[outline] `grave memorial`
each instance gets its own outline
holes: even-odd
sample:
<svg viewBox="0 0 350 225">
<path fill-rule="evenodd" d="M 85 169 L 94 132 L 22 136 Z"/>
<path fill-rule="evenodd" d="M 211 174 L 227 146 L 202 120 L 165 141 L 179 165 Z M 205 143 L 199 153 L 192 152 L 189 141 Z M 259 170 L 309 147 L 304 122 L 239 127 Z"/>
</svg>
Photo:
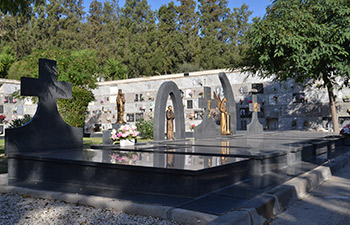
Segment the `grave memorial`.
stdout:
<svg viewBox="0 0 350 225">
<path fill-rule="evenodd" d="M 258 91 L 254 90 L 252 92 L 252 103 L 249 104 L 249 109 L 251 113 L 252 111 L 252 118 L 251 123 L 247 125 L 247 133 L 250 134 L 261 134 L 263 131 L 263 126 L 259 121 L 258 116 L 258 112 L 260 112 L 260 106 L 257 101 L 257 92 Z"/>
<path fill-rule="evenodd" d="M 154 136 L 155 142 L 146 144 L 124 147 L 113 145 L 92 146 L 92 149 L 82 149 L 82 129 L 70 127 L 64 123 L 57 110 L 56 98 L 68 98 L 70 94 L 70 86 L 56 80 L 56 71 L 55 62 L 50 60 L 40 60 L 40 79 L 23 79 L 23 95 L 39 95 L 39 106 L 36 114 L 31 122 L 19 128 L 6 130 L 6 149 L 8 157 L 8 177 L 10 185 L 46 190 L 96 195 L 154 204 L 158 204 L 220 215 L 233 209 L 252 197 L 249 193 L 234 197 L 229 191 L 238 189 L 244 192 L 248 188 L 254 190 L 255 196 L 315 167 L 318 163 L 308 164 L 302 161 L 317 159 L 319 163 L 336 154 L 335 149 L 343 144 L 338 137 L 329 137 L 325 134 L 301 132 L 267 132 L 251 135 L 237 135 L 221 136 L 219 126 L 217 137 L 189 141 L 184 138 L 184 115 L 180 91 L 175 83 L 171 81 L 162 84 L 157 95 L 155 109 Z M 166 106 L 169 95 L 174 106 L 175 122 L 175 141 L 165 141 Z M 232 90 L 225 74 L 219 74 L 227 101 L 227 112 L 236 115 Z M 207 109 L 211 107 L 210 89 L 205 88 Z M 236 123 L 233 115 L 230 124 L 232 133 L 236 133 Z M 253 109 L 257 113 L 259 107 L 253 104 Z M 205 118 L 209 119 L 207 110 Z M 208 131 L 202 129 L 203 134 Z"/>
<path fill-rule="evenodd" d="M 216 98 L 216 103 L 211 97 L 211 89 L 208 87 L 204 87 L 204 100 L 202 97 L 199 102 L 200 108 L 204 108 L 205 112 L 204 118 L 201 124 L 194 128 L 194 137 L 197 139 L 213 138 L 217 138 L 223 135 L 236 134 L 237 125 L 236 110 L 235 102 L 233 93 L 231 85 L 225 73 L 221 72 L 218 76 L 222 86 L 224 94 L 223 99 Z M 225 111 L 222 119 L 219 125 L 211 118 L 210 113 L 208 109 L 214 108 L 220 105 L 225 107 Z M 228 122 L 225 124 L 225 128 L 223 128 L 223 121 Z M 219 105 L 217 104 L 219 100 Z"/>
<path fill-rule="evenodd" d="M 44 59 L 39 59 L 39 79 L 22 77 L 21 80 L 21 96 L 38 96 L 38 105 L 36 113 L 30 122 L 24 126 L 18 128 L 6 129 L 5 140 L 5 150 L 7 154 L 27 152 L 46 151 L 53 151 L 59 149 L 81 149 L 83 145 L 83 141 L 82 137 L 83 133 L 83 129 L 70 126 L 64 122 L 59 113 L 57 108 L 56 99 L 60 98 L 67 99 L 71 98 L 72 94 L 72 87 L 70 83 L 57 81 L 57 69 L 55 61 Z"/>
</svg>

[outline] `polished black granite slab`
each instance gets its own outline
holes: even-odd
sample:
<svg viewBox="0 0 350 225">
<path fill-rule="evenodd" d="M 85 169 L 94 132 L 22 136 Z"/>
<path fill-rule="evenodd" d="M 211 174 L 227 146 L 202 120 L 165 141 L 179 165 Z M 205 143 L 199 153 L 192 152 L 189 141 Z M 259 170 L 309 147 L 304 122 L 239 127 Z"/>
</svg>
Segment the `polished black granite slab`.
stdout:
<svg viewBox="0 0 350 225">
<path fill-rule="evenodd" d="M 124 165 L 138 167 L 160 168 L 184 170 L 189 171 L 199 171 L 204 169 L 217 167 L 249 159 L 248 158 L 238 157 L 233 157 L 228 154 L 224 156 L 207 156 L 187 154 L 174 154 L 176 150 L 169 150 L 165 152 L 130 151 L 114 150 L 84 149 L 83 151 L 79 150 L 70 150 L 50 152 L 33 153 L 21 154 L 24 156 L 28 156 L 40 159 L 50 159 L 65 160 L 81 162 L 87 162 L 109 164 Z"/>
<path fill-rule="evenodd" d="M 78 193 L 86 191 L 110 189 L 116 195 L 122 191 L 128 191 L 138 193 L 162 194 L 175 196 L 188 197 L 198 196 L 232 184 L 248 177 L 250 172 L 249 169 L 252 165 L 250 160 L 243 158 L 224 156 L 204 156 L 198 155 L 127 151 L 103 150 L 72 150 L 28 153 L 17 155 L 15 154 L 9 155 L 9 185 L 30 186 L 36 185 L 39 187 L 54 184 L 58 187 L 68 185 Z"/>
<path fill-rule="evenodd" d="M 237 157 L 255 159 L 260 159 L 274 157 L 286 154 L 284 151 L 272 150 L 262 150 L 249 148 L 245 148 L 231 147 L 220 143 L 216 143 L 219 145 L 195 145 L 185 144 L 188 142 L 184 142 L 181 144 L 170 144 L 166 145 L 158 144 L 157 145 L 153 144 L 139 145 L 125 147 L 121 147 L 117 145 L 95 145 L 91 146 L 92 149 L 113 150 L 135 151 L 150 152 L 163 152 L 167 153 L 180 154 L 202 155 L 217 156 L 226 155 L 232 157 Z"/>
</svg>

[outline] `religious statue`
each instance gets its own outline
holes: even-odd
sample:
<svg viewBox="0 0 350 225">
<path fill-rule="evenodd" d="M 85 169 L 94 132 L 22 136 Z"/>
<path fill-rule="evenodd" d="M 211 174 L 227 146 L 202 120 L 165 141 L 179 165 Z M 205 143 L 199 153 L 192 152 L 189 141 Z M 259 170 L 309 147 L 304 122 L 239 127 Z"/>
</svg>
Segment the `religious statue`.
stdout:
<svg viewBox="0 0 350 225">
<path fill-rule="evenodd" d="M 172 107 L 173 106 L 168 106 L 168 110 L 166 111 L 167 127 L 167 140 L 174 140 L 174 128 L 173 121 L 175 117 Z"/>
<path fill-rule="evenodd" d="M 119 88 L 117 97 L 116 101 L 117 105 L 116 107 L 117 111 L 117 123 L 124 124 L 125 122 L 123 118 L 124 117 L 125 107 L 125 96 L 121 89 L 120 90 Z"/>
<path fill-rule="evenodd" d="M 212 100 L 207 100 L 208 115 L 208 119 L 212 118 L 211 117 L 211 104 Z"/>
<path fill-rule="evenodd" d="M 257 101 L 256 103 L 255 101 L 254 106 L 254 112 L 258 112 L 259 111 L 259 107 L 260 107 Z"/>
<path fill-rule="evenodd" d="M 231 134 L 230 129 L 230 115 L 226 110 L 226 103 L 227 99 L 225 98 L 224 97 L 221 101 L 220 95 L 219 93 L 218 97 L 214 91 L 214 97 L 216 100 L 216 104 L 221 114 L 220 115 L 220 121 L 221 131 L 221 135 L 229 135 Z"/>
</svg>

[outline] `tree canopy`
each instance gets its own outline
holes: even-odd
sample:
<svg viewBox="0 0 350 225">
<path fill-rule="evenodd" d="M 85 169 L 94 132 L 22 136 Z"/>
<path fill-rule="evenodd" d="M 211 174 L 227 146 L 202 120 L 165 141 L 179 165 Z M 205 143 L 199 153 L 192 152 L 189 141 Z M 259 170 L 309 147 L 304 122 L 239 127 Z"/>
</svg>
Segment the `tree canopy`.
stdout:
<svg viewBox="0 0 350 225">
<path fill-rule="evenodd" d="M 163 5 L 157 10 L 152 10 L 147 0 L 126 0 L 124 6 L 119 6 L 118 0 L 109 0 L 102 2 L 96 0 L 92 1 L 89 8 L 85 10 L 82 5 L 82 0 L 30 0 L 27 8 L 28 14 L 17 13 L 11 14 L 4 8 L 0 8 L 0 50 L 6 46 L 12 47 L 18 62 L 38 50 L 53 48 L 72 51 L 90 49 L 96 52 L 99 67 L 104 69 L 99 75 L 101 79 L 110 80 L 183 72 L 191 72 L 185 70 L 228 68 L 235 61 L 240 59 L 241 35 L 245 33 L 249 24 L 247 19 L 251 13 L 244 4 L 241 8 L 229 9 L 226 0 L 202 0 L 198 1 L 190 0 L 178 0 L 178 6 L 173 1 Z M 14 0 L 21 4 L 22 0 Z"/>
<path fill-rule="evenodd" d="M 320 82 L 328 89 L 332 116 L 335 132 L 339 132 L 338 122 L 335 107 L 335 97 L 333 91 L 338 84 L 335 77 L 343 77 L 345 81 L 343 84 L 347 84 L 349 79 L 350 69 L 350 1 L 346 0 L 275 0 L 272 4 L 263 18 L 252 25 L 246 36 L 245 42 L 249 46 L 245 52 L 243 61 L 234 66 L 264 77 L 273 77 L 278 80 L 286 80 L 291 77 L 301 84 Z"/>
</svg>

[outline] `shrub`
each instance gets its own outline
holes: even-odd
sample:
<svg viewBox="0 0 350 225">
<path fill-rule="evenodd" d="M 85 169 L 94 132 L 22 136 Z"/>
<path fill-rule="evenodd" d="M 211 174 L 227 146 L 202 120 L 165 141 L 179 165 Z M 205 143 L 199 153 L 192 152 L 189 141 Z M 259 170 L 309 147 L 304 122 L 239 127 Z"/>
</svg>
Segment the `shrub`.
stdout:
<svg viewBox="0 0 350 225">
<path fill-rule="evenodd" d="M 145 121 L 143 119 L 136 123 L 137 128 L 140 133 L 140 137 L 141 136 L 145 139 L 153 139 L 153 120 L 149 120 Z"/>
<path fill-rule="evenodd" d="M 26 114 L 25 114 L 23 118 L 19 119 L 15 119 L 11 121 L 9 128 L 15 128 L 20 127 L 24 125 L 30 121 L 32 119 L 30 115 Z"/>
</svg>

